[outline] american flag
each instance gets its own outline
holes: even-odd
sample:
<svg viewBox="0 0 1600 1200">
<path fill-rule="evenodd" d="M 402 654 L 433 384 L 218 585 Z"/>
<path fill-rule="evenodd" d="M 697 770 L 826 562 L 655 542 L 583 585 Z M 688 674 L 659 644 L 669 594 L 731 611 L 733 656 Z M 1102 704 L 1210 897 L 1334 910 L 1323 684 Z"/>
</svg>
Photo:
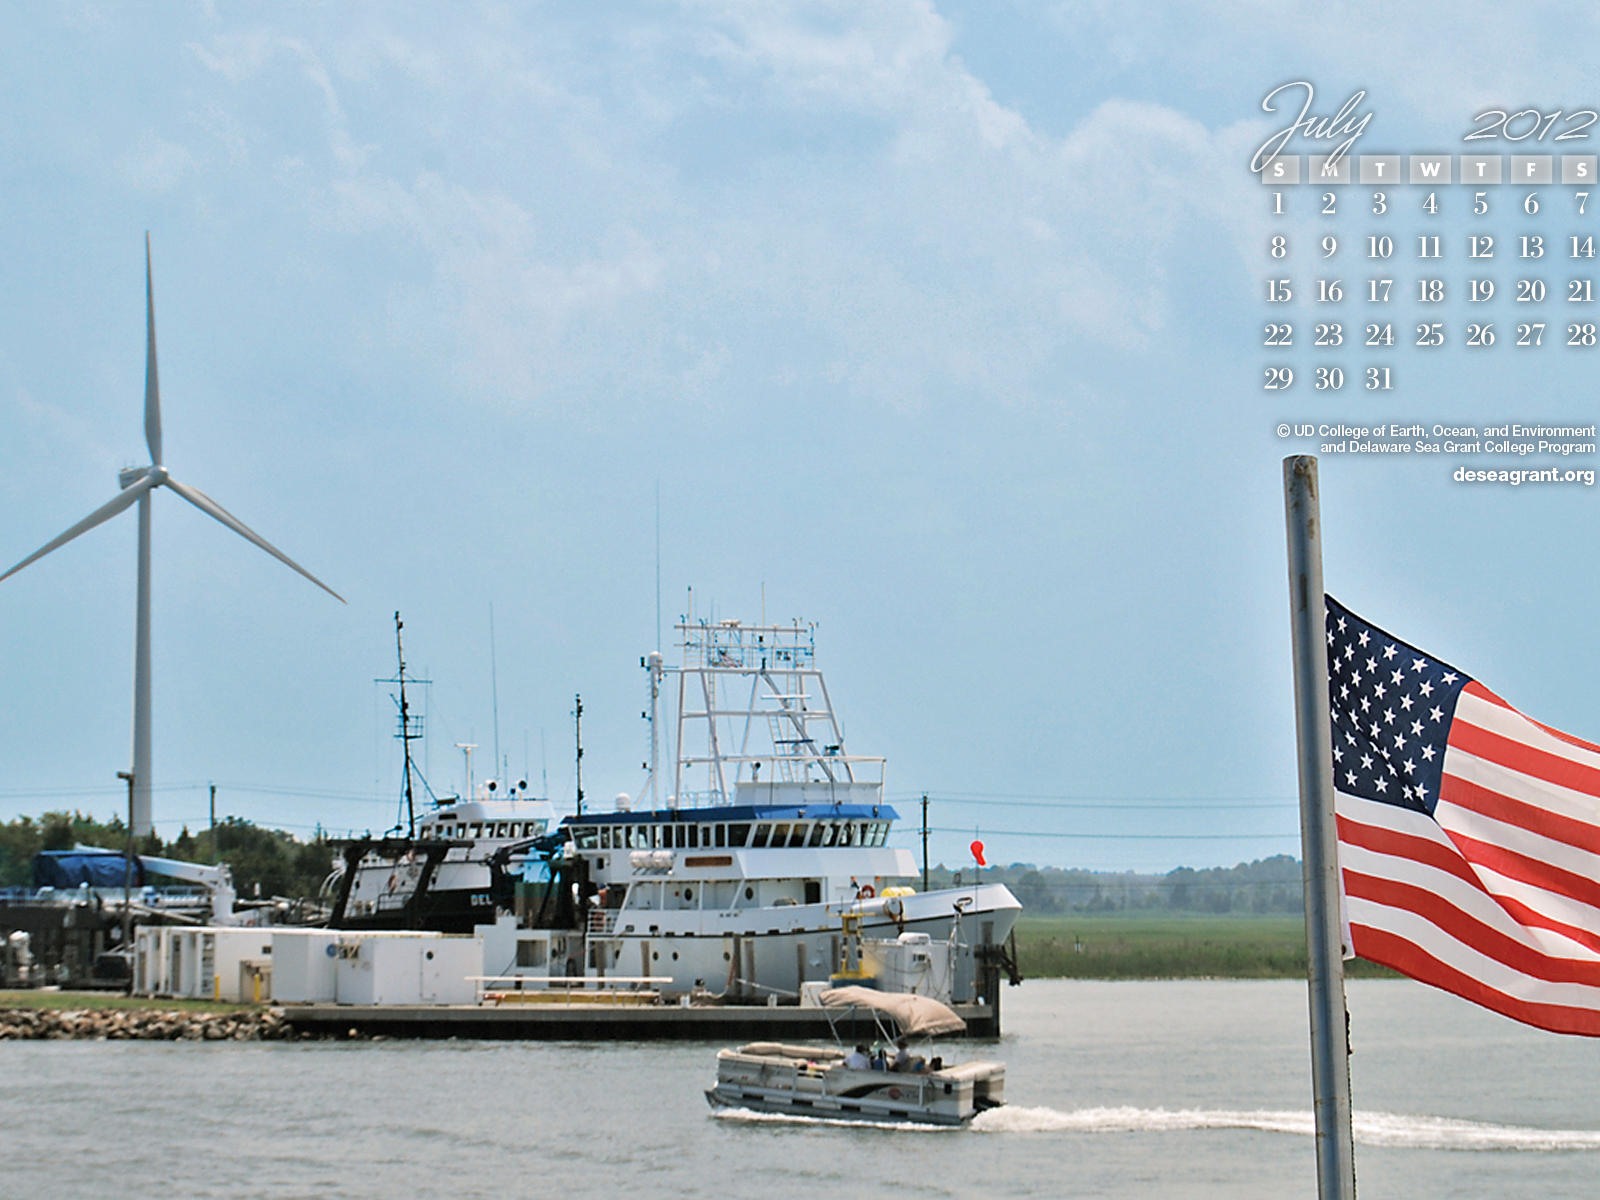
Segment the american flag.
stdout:
<svg viewBox="0 0 1600 1200">
<path fill-rule="evenodd" d="M 1327 640 L 1339 853 L 1350 951 L 1528 1024 L 1559 1032 L 1600 1036 L 1600 748 L 1529 719 L 1479 683 L 1370 624 L 1327 597 Z"/>
</svg>

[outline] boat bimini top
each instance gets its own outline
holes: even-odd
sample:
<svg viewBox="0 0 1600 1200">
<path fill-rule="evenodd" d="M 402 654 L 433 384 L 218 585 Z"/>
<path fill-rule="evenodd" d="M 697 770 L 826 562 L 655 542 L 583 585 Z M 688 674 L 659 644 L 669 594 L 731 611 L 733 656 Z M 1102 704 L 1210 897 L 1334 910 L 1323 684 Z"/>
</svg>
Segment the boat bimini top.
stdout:
<svg viewBox="0 0 1600 1200">
<path fill-rule="evenodd" d="M 827 989 L 818 994 L 820 1002 L 825 1009 L 838 1010 L 864 1008 L 892 1020 L 907 1037 L 930 1037 L 942 1034 L 960 1033 L 966 1029 L 966 1022 L 946 1005 L 930 997 L 908 993 L 892 993 L 861 986 L 847 986 Z"/>
</svg>

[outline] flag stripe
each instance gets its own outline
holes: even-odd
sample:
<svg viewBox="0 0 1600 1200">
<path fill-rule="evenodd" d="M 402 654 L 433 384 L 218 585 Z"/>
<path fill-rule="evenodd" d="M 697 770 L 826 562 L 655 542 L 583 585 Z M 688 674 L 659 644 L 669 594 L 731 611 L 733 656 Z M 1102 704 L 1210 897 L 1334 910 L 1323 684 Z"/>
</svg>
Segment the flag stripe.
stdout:
<svg viewBox="0 0 1600 1200">
<path fill-rule="evenodd" d="M 1473 682 L 1463 689 L 1463 696 L 1470 695 L 1479 700 L 1487 702 L 1527 722 L 1562 742 L 1574 747 L 1591 751 L 1600 759 L 1600 745 L 1564 732 L 1521 713 L 1496 694 L 1480 684 Z"/>
<path fill-rule="evenodd" d="M 1600 929 L 1600 911 L 1504 877 L 1488 866 L 1480 866 L 1475 872 L 1485 889 L 1513 919 L 1527 927 L 1566 938 L 1574 944 L 1568 951 L 1586 950 L 1600 955 L 1600 932 L 1591 932 Z"/>
<path fill-rule="evenodd" d="M 1476 885 L 1476 877 L 1460 855 L 1442 836 L 1437 838 L 1397 829 L 1391 825 L 1379 824 L 1347 814 L 1347 806 L 1373 804 L 1337 792 L 1336 818 L 1338 839 L 1341 844 L 1407 859 L 1454 875 L 1468 883 Z M 1438 826 L 1425 814 L 1414 814 L 1439 834 Z"/>
<path fill-rule="evenodd" d="M 1506 735 L 1475 726 L 1459 716 L 1450 729 L 1449 745 L 1479 757 L 1502 763 L 1522 773 L 1563 787 L 1593 795 L 1600 792 L 1600 767 L 1591 766 L 1547 749 L 1538 748 Z"/>
<path fill-rule="evenodd" d="M 1503 935 L 1569 957 L 1593 958 L 1600 963 L 1600 955 L 1570 942 L 1564 929 L 1538 929 L 1508 910 L 1507 902 L 1489 892 L 1479 874 L 1465 867 L 1436 826 L 1432 833 L 1394 834 L 1384 830 L 1364 829 L 1359 838 L 1352 836 L 1356 822 L 1340 814 L 1341 864 L 1343 870 L 1425 889 L 1429 896 L 1415 898 L 1430 913 L 1436 904 L 1454 905 Z M 1371 803 L 1340 796 L 1339 804 L 1342 809 Z"/>
<path fill-rule="evenodd" d="M 1600 1001 L 1600 956 L 1589 950 L 1586 959 L 1557 956 L 1542 946 L 1530 945 L 1526 928 L 1513 933 L 1501 927 L 1508 913 L 1492 901 L 1463 906 L 1434 892 L 1426 886 L 1397 879 L 1393 874 L 1374 875 L 1348 869 L 1344 874 L 1345 891 L 1352 904 L 1352 923 L 1356 918 L 1356 900 L 1415 914 L 1455 941 L 1506 967 L 1513 975 L 1532 984 L 1577 984 L 1595 990 L 1594 1000 Z M 1579 947 L 1573 947 L 1573 954 L 1585 953 Z"/>
<path fill-rule="evenodd" d="M 1578 849 L 1594 852 L 1600 845 L 1600 830 L 1589 817 L 1595 806 L 1594 798 L 1550 784 L 1535 784 L 1529 777 L 1502 765 L 1477 758 L 1452 748 L 1447 752 L 1441 792 L 1450 802 L 1500 819 Z M 1540 803 L 1531 803 L 1518 798 L 1537 791 Z"/>
<path fill-rule="evenodd" d="M 1558 1033 L 1600 1036 L 1600 1011 L 1586 1007 L 1557 1005 L 1516 1000 L 1488 987 L 1479 980 L 1431 955 L 1404 937 L 1384 930 L 1362 928 L 1359 935 L 1363 946 L 1362 957 L 1388 966 L 1526 1024 Z"/>
<path fill-rule="evenodd" d="M 1529 977 L 1475 948 L 1413 910 L 1352 897 L 1351 918 L 1354 951 L 1367 958 L 1372 947 L 1363 945 L 1360 930 L 1377 929 L 1405 938 L 1436 959 L 1470 975 L 1488 989 L 1513 1001 L 1531 1001 L 1576 1007 L 1595 1006 L 1600 1011 L 1600 988 L 1580 981 L 1552 981 Z"/>
<path fill-rule="evenodd" d="M 1452 799 L 1439 803 L 1433 815 L 1464 859 L 1474 866 L 1487 866 L 1506 876 L 1543 891 L 1565 896 L 1587 906 L 1600 907 L 1600 881 L 1593 877 L 1596 856 L 1581 853 L 1510 824 L 1457 805 Z"/>
<path fill-rule="evenodd" d="M 1365 902 L 1383 907 L 1408 906 L 1458 946 L 1456 957 L 1469 949 L 1531 981 L 1574 979 L 1572 963 L 1581 971 L 1594 963 L 1596 985 L 1600 985 L 1600 938 L 1580 926 L 1553 920 L 1517 900 L 1490 895 L 1480 875 L 1463 862 L 1441 830 L 1423 813 L 1401 812 L 1402 822 L 1410 833 L 1356 818 L 1390 807 L 1339 793 L 1337 814 L 1343 884 L 1352 925 Z"/>
</svg>

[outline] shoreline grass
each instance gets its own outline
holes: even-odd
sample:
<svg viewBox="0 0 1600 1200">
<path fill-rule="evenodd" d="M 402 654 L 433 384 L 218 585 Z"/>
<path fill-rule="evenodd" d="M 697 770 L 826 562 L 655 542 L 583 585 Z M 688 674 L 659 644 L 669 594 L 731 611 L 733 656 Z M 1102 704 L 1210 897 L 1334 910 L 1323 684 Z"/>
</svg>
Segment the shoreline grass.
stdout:
<svg viewBox="0 0 1600 1200">
<path fill-rule="evenodd" d="M 114 1010 L 208 1014 L 221 1014 L 256 1011 L 262 1006 L 247 1004 L 201 1000 L 131 996 L 116 991 L 73 991 L 50 988 L 0 990 L 0 1009 L 109 1011 Z"/>
<path fill-rule="evenodd" d="M 1183 913 L 1098 914 L 1022 915 L 1015 928 L 1019 965 L 1025 978 L 1128 979 L 1220 978 L 1239 979 L 1305 979 L 1307 968 L 1303 919 L 1299 915 L 1223 916 Z M 1359 959 L 1345 964 L 1350 977 L 1390 977 L 1394 973 Z"/>
</svg>

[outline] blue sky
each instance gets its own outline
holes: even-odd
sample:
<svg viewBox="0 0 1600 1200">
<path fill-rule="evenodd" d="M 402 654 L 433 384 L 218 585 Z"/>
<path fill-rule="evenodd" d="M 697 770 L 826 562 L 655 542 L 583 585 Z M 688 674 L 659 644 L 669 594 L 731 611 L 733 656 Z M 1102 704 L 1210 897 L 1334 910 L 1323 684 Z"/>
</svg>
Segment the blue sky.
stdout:
<svg viewBox="0 0 1600 1200">
<path fill-rule="evenodd" d="M 1 53 L 0 554 L 8 566 L 111 497 L 119 467 L 143 463 L 143 235 L 152 236 L 167 463 L 350 599 L 345 608 L 167 493 L 155 503 L 155 819 L 164 834 L 204 822 L 209 781 L 223 811 L 294 831 L 382 829 L 394 820 L 399 778 L 391 735 L 392 611 L 403 611 L 411 667 L 429 676 L 427 770 L 441 791 L 460 785 L 459 741 L 493 744 L 490 607 L 502 758 L 561 801 L 571 798 L 571 702 L 583 693 L 588 796 L 637 791 L 647 746 L 641 657 L 656 641 L 657 495 L 663 612 L 725 616 L 811 619 L 852 750 L 889 757 L 888 790 L 909 820 L 922 791 L 934 796 L 935 857 L 958 862 L 976 830 L 995 859 L 1148 871 L 1298 852 L 1280 460 L 1316 446 L 1276 436 L 1279 421 L 1593 420 L 1588 356 L 1395 352 L 1402 388 L 1391 397 L 1263 394 L 1267 205 L 1246 164 L 1274 123 L 1259 107 L 1271 87 L 1303 77 L 1333 104 L 1364 87 L 1375 116 L 1363 150 L 1450 152 L 1486 105 L 1593 106 L 1592 84 L 1570 50 L 1596 22 L 1586 8 L 1368 7 L 1336 22 L 1311 5 L 884 4 L 435 6 L 415 4 L 61 5 L 13 9 Z M 1322 461 L 1329 589 L 1372 620 L 1478 676 L 1535 717 L 1595 737 L 1591 488 L 1463 488 L 1439 462 L 1343 456 Z M 63 807 L 114 813 L 129 752 L 135 528 L 131 512 L 0 584 L 0 818 Z"/>
</svg>

